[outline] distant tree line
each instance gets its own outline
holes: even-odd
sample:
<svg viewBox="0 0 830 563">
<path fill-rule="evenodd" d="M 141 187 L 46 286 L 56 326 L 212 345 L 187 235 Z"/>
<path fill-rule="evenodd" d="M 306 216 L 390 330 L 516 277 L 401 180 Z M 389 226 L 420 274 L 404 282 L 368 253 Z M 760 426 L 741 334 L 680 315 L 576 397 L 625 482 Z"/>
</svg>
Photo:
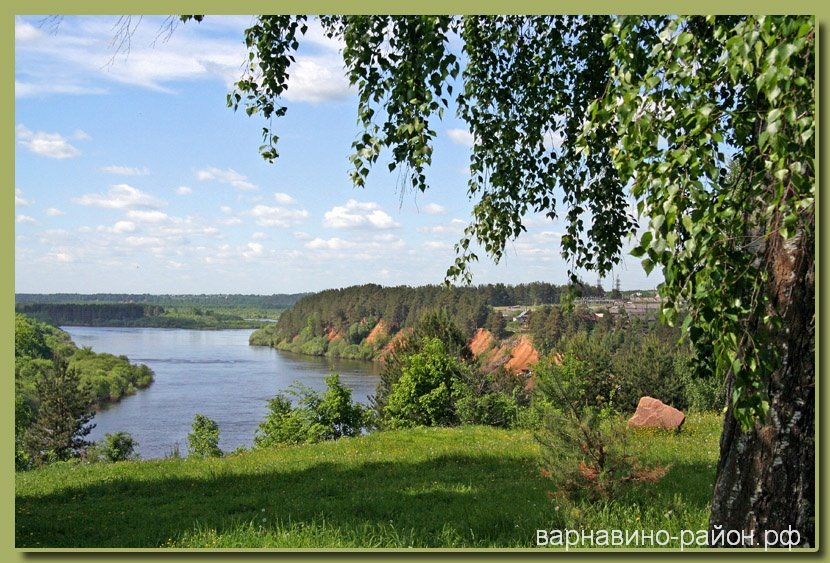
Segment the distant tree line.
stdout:
<svg viewBox="0 0 830 563">
<path fill-rule="evenodd" d="M 32 303 L 28 304 L 16 304 L 16 311 L 56 325 L 96 325 L 105 324 L 111 321 L 130 321 L 146 317 L 158 316 L 164 314 L 164 308 L 160 306 L 131 303 Z"/>
<path fill-rule="evenodd" d="M 508 285 L 502 283 L 481 285 L 477 286 L 475 290 L 483 294 L 488 304 L 494 307 L 505 306 L 556 304 L 560 302 L 563 296 L 570 290 L 573 297 L 601 297 L 606 295 L 603 289 L 600 285 L 593 286 L 582 283 L 574 286 L 564 285 L 556 285 L 545 282 L 533 282 L 524 284 Z"/>
<path fill-rule="evenodd" d="M 445 288 L 441 286 L 425 286 L 414 288 L 408 286 L 386 287 L 374 284 L 327 290 L 304 298 L 283 314 L 277 324 L 279 335 L 288 338 L 293 337 L 305 330 L 312 336 L 324 336 L 326 329 L 348 334 L 353 324 L 370 319 L 376 322 L 382 319 L 391 333 L 415 324 L 427 309 L 446 309 L 463 331 L 471 335 L 477 327 L 482 326 L 488 313 L 486 296 L 472 288 Z M 374 326 L 368 326 L 367 334 Z"/>
<path fill-rule="evenodd" d="M 98 294 L 61 293 L 49 294 L 16 293 L 15 298 L 16 304 L 37 303 L 129 303 L 159 305 L 165 307 L 183 307 L 187 306 L 206 307 L 248 307 L 268 309 L 276 308 L 280 309 L 290 307 L 308 293 L 263 295 L 241 294 L 193 294 L 171 295 L 98 293 Z"/>
<path fill-rule="evenodd" d="M 325 355 L 369 359 L 387 343 L 389 338 L 402 330 L 413 327 L 428 313 L 440 310 L 446 312 L 465 338 L 470 339 L 478 328 L 487 328 L 499 337 L 504 336 L 505 325 L 503 317 L 492 307 L 552 303 L 558 303 L 570 288 L 541 282 L 513 286 L 502 284 L 491 284 L 474 287 L 410 286 L 385 287 L 374 284 L 327 290 L 304 297 L 281 315 L 277 323 L 254 333 L 251 338 L 251 344 L 273 346 L 310 355 Z M 602 288 L 582 285 L 574 288 L 570 295 L 592 296 L 602 294 Z M 369 344 L 365 340 L 375 326 L 382 320 L 384 331 Z"/>
<path fill-rule="evenodd" d="M 197 329 L 226 328 L 256 328 L 264 324 L 256 318 L 260 315 L 277 316 L 283 309 L 248 309 L 241 306 L 221 309 L 226 312 L 192 306 L 166 307 L 157 304 L 115 303 L 18 303 L 15 310 L 52 325 L 98 326 L 174 328 Z M 242 315 L 249 317 L 247 321 Z"/>
</svg>

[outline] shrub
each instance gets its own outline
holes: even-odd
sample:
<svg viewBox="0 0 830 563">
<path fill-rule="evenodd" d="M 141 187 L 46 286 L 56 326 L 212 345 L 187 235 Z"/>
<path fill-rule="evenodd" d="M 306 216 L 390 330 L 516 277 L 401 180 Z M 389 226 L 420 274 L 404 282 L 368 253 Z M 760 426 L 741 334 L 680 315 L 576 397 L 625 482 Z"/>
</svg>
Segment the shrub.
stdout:
<svg viewBox="0 0 830 563">
<path fill-rule="evenodd" d="M 469 389 L 462 392 L 462 397 L 456 402 L 456 410 L 460 424 L 477 424 L 501 427 L 512 427 L 517 420 L 519 407 L 515 397 L 499 391 L 476 395 Z"/>
<path fill-rule="evenodd" d="M 201 414 L 197 414 L 194 418 L 192 426 L 192 432 L 188 434 L 188 455 L 194 457 L 221 457 L 222 453 L 218 445 L 220 429 L 217 423 L 213 420 Z"/>
<path fill-rule="evenodd" d="M 462 382 L 469 377 L 469 368 L 456 357 L 447 352 L 441 340 L 437 338 L 423 340 L 422 351 L 404 356 L 401 362 L 401 375 L 392 387 L 383 414 L 384 423 L 392 428 L 415 426 L 437 426 L 457 424 L 459 420 L 455 410 L 455 402 L 462 397 L 463 389 Z"/>
<path fill-rule="evenodd" d="M 640 470 L 636 460 L 627 450 L 627 431 L 622 420 L 615 415 L 611 404 L 599 409 L 594 403 L 593 390 L 589 382 L 593 380 L 590 366 L 566 353 L 560 365 L 549 359 L 537 365 L 538 391 L 551 407 L 544 412 L 540 429 L 537 433 L 537 439 L 541 445 L 543 462 L 543 475 L 550 478 L 557 490 L 555 494 L 568 501 L 583 497 L 590 501 L 614 497 L 621 486 L 637 478 Z"/>
<path fill-rule="evenodd" d="M 683 354 L 683 348 L 677 344 L 677 335 L 664 329 L 659 329 L 645 334 L 638 334 L 636 338 L 631 338 L 616 351 L 612 359 L 613 371 L 619 382 L 619 388 L 614 400 L 623 412 L 633 412 L 642 396 L 650 396 L 658 399 L 667 404 L 683 409 L 687 407 L 681 380 L 677 375 L 675 368 L 677 358 Z"/>
<path fill-rule="evenodd" d="M 338 338 L 328 343 L 327 349 L 324 356 L 331 358 L 336 358 L 345 357 L 344 352 L 348 345 L 346 341 L 342 338 Z"/>
<path fill-rule="evenodd" d="M 328 340 L 323 336 L 318 336 L 312 338 L 301 345 L 299 350 L 302 354 L 314 356 L 321 356 L 325 355 L 328 345 Z"/>
<path fill-rule="evenodd" d="M 106 433 L 103 442 L 94 444 L 87 450 L 87 461 L 96 461 L 113 462 L 135 460 L 140 457 L 135 450 L 138 444 L 130 434 L 126 432 L 117 432 L 113 434 Z"/>
<path fill-rule="evenodd" d="M 164 459 L 182 459 L 179 442 L 175 442 L 165 453 Z"/>
<path fill-rule="evenodd" d="M 32 407 L 26 401 L 22 393 L 18 391 L 15 396 L 15 471 L 24 470 L 30 468 L 32 463 L 31 457 L 26 450 L 24 441 L 26 430 L 31 423 L 33 416 Z"/>
<path fill-rule="evenodd" d="M 691 364 L 691 359 L 688 355 L 678 356 L 675 362 L 675 376 L 682 386 L 687 409 L 692 412 L 720 411 L 727 405 L 725 378 L 719 378 L 712 374 L 705 377 L 698 374 Z"/>
<path fill-rule="evenodd" d="M 280 394 L 269 401 L 269 413 L 260 425 L 254 438 L 254 447 L 268 447 L 280 444 L 290 444 L 311 443 L 359 434 L 368 423 L 368 410 L 363 406 L 352 402 L 351 390 L 342 385 L 337 374 L 332 374 L 326 378 L 327 391 L 322 395 L 297 383 L 288 390 L 287 395 L 294 397 L 297 405 L 292 407 L 292 401 L 288 396 Z"/>
<path fill-rule="evenodd" d="M 592 332 L 581 331 L 563 336 L 556 347 L 557 352 L 571 356 L 583 364 L 583 379 L 590 392 L 586 397 L 588 404 L 601 409 L 612 403 L 618 412 L 633 412 L 642 396 L 650 396 L 681 409 L 688 408 L 687 396 L 684 386 L 686 380 L 683 366 L 690 356 L 688 345 L 679 342 L 679 332 L 674 328 L 639 326 L 633 322 L 627 330 L 620 330 L 598 323 Z"/>
<path fill-rule="evenodd" d="M 424 315 L 412 330 L 397 338 L 389 353 L 385 355 L 376 394 L 371 400 L 372 405 L 381 420 L 386 419 L 385 410 L 387 402 L 394 386 L 401 377 L 407 358 L 412 355 L 423 352 L 424 343 L 437 338 L 443 345 L 446 353 L 466 364 L 473 360 L 473 356 L 467 344 L 467 340 L 461 331 L 450 318 L 446 310 L 440 309 Z M 372 349 L 372 345 L 368 345 L 368 349 Z"/>
</svg>

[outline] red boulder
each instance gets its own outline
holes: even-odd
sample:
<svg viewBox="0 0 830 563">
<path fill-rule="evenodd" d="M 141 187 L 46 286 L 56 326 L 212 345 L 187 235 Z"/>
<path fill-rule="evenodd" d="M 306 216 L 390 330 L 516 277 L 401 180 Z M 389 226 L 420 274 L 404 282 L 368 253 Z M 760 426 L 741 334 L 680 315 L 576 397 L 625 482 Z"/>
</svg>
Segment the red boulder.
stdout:
<svg viewBox="0 0 830 563">
<path fill-rule="evenodd" d="M 627 426 L 632 427 L 660 428 L 676 430 L 680 429 L 685 420 L 685 414 L 679 410 L 663 403 L 657 399 L 649 397 L 642 397 L 634 414 L 628 421 Z"/>
</svg>

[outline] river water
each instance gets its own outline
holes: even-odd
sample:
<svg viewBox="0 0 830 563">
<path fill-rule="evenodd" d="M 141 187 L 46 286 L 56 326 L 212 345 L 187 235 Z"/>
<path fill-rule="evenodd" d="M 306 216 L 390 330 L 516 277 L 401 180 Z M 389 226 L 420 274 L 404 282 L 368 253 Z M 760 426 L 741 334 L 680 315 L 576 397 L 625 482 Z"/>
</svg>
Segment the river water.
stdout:
<svg viewBox="0 0 830 563">
<path fill-rule="evenodd" d="M 215 420 L 220 428 L 220 448 L 228 453 L 240 446 L 251 447 L 257 426 L 267 414 L 267 401 L 278 393 L 286 390 L 296 381 L 319 392 L 325 390 L 325 377 L 332 372 L 339 373 L 341 382 L 352 390 L 353 400 L 366 404 L 369 396 L 374 394 L 378 380 L 378 365 L 372 362 L 340 360 L 304 356 L 248 345 L 249 329 L 208 331 L 176 329 L 75 327 L 62 327 L 79 347 L 88 346 L 95 351 L 127 356 L 131 362 L 146 364 L 155 372 L 155 379 L 151 386 L 97 413 L 93 421 L 96 425 L 88 439 L 101 440 L 105 433 L 129 432 L 138 443 L 138 451 L 143 459 L 166 457 L 177 447 L 183 456 L 187 451 L 187 438 L 195 414 L 202 414 Z"/>
</svg>

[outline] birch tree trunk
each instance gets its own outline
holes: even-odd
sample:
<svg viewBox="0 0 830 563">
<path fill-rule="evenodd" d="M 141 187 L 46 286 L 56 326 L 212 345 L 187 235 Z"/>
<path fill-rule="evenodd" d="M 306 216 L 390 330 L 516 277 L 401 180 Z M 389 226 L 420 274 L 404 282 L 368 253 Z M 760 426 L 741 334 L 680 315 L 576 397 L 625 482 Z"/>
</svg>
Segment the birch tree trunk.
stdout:
<svg viewBox="0 0 830 563">
<path fill-rule="evenodd" d="M 815 547 L 815 358 L 815 325 L 814 238 L 803 234 L 784 242 L 777 234 L 770 236 L 762 258 L 769 276 L 767 287 L 773 307 L 783 321 L 781 328 L 772 335 L 772 345 L 778 346 L 781 362 L 767 383 L 770 406 L 766 421 L 757 423 L 749 432 L 743 432 L 733 415 L 731 400 L 726 412 L 710 522 L 714 546 L 728 547 L 727 532 L 740 529 L 747 537 L 752 532 L 755 546 L 796 547 Z M 727 387 L 730 397 L 732 385 L 731 375 Z"/>
</svg>

